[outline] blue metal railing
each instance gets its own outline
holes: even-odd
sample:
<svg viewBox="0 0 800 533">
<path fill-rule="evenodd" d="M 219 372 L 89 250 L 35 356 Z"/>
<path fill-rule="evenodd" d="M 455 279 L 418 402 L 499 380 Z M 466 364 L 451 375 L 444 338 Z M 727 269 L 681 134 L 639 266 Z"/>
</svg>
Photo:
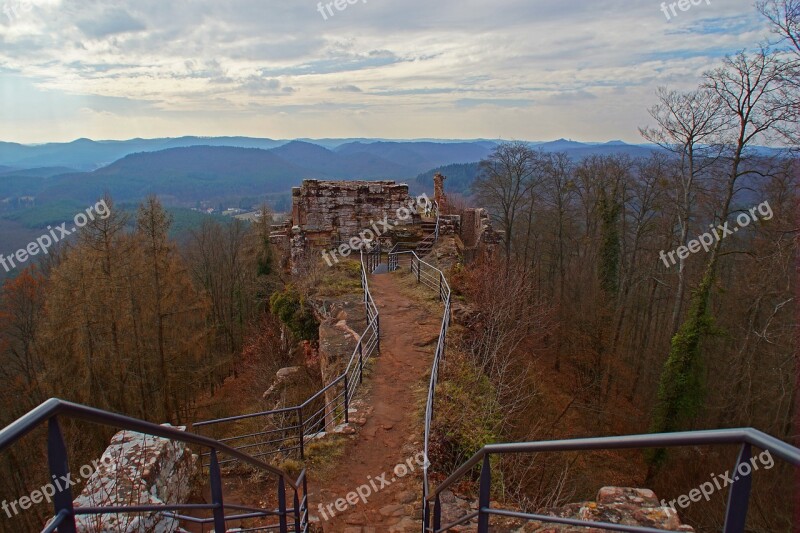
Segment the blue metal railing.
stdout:
<svg viewBox="0 0 800 533">
<path fill-rule="evenodd" d="M 522 443 L 487 445 L 459 468 L 438 487 L 426 504 L 433 507 L 433 524 L 426 517 L 424 531 L 438 533 L 447 531 L 476 519 L 478 523 L 478 533 L 489 533 L 490 517 L 501 516 L 532 521 L 637 533 L 658 533 L 666 530 L 637 526 L 625 526 L 618 524 L 585 521 L 538 514 L 524 513 L 491 508 L 491 455 L 600 450 L 655 448 L 683 446 L 737 444 L 741 446 L 735 467 L 751 462 L 752 446 L 765 450 L 796 466 L 800 466 L 800 449 L 752 428 L 744 428 L 626 436 L 576 439 Z M 480 479 L 478 510 L 450 524 L 441 525 L 442 510 L 441 494 L 473 469 L 478 463 L 482 463 Z M 723 533 L 744 533 L 752 484 L 752 470 L 746 476 L 739 471 L 739 479 L 733 483 L 729 493 Z"/>
<path fill-rule="evenodd" d="M 48 465 L 52 479 L 70 479 L 69 456 L 59 420 L 73 419 L 180 442 L 210 450 L 209 476 L 212 504 L 179 504 L 120 506 L 73 507 L 73 495 L 69 485 L 53 496 L 54 516 L 42 532 L 77 533 L 76 515 L 161 513 L 180 521 L 213 525 L 214 531 L 221 533 L 226 532 L 226 522 L 245 519 L 277 517 L 277 523 L 266 527 L 285 533 L 289 533 L 289 521 L 294 522 L 291 531 L 305 533 L 309 530 L 307 486 L 304 469 L 297 480 L 292 480 L 284 471 L 213 439 L 117 414 L 57 399 L 50 399 L 0 431 L 0 453 L 42 425 L 48 424 Z M 219 457 L 220 453 L 277 476 L 278 509 L 260 509 L 224 504 Z M 198 518 L 179 514 L 180 512 L 211 511 L 212 518 Z M 294 492 L 292 508 L 287 506 L 286 485 Z M 226 515 L 226 509 L 246 511 L 246 514 Z"/>
<path fill-rule="evenodd" d="M 364 368 L 373 355 L 380 352 L 380 319 L 378 309 L 369 290 L 368 276 L 381 262 L 381 252 L 379 247 L 371 252 L 361 251 L 361 276 L 367 325 L 365 330 L 358 340 L 344 371 L 333 379 L 323 388 L 299 405 L 286 408 L 198 422 L 191 425 L 193 430 L 215 429 L 229 435 L 219 440 L 239 450 L 251 450 L 254 457 L 262 457 L 297 451 L 301 459 L 305 458 L 305 447 L 307 442 L 343 422 L 349 423 L 350 403 L 363 379 Z M 238 424 L 247 429 L 229 430 L 232 424 Z M 207 454 L 204 458 L 204 465 L 210 459 Z"/>
</svg>

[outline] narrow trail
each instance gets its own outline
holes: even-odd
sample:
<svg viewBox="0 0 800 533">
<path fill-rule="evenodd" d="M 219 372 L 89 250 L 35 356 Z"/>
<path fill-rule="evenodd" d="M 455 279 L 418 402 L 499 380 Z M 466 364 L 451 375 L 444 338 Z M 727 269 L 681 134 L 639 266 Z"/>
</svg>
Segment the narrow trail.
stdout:
<svg viewBox="0 0 800 533">
<path fill-rule="evenodd" d="M 366 423 L 358 431 L 356 437 L 348 442 L 344 455 L 324 487 L 311 494 L 311 512 L 318 517 L 325 533 L 359 533 L 419 531 L 421 516 L 421 488 L 419 478 L 422 468 L 422 429 L 419 419 L 418 392 L 426 385 L 425 376 L 430 366 L 438 337 L 441 317 L 432 314 L 413 298 L 402 293 L 393 274 L 370 275 L 370 289 L 380 313 L 381 329 L 381 354 L 376 359 L 369 381 L 369 392 L 356 418 L 367 412 Z M 335 502 L 369 483 L 372 494 L 341 512 L 335 508 Z"/>
</svg>

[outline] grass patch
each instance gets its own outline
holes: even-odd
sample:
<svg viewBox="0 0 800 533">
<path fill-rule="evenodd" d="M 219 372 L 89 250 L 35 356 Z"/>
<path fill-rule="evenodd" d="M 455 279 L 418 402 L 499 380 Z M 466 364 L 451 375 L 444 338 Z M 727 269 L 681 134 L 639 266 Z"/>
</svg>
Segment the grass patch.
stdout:
<svg viewBox="0 0 800 533">
<path fill-rule="evenodd" d="M 433 317 L 437 317 L 441 319 L 443 312 L 443 304 L 438 297 L 438 290 L 432 289 L 423 283 L 418 282 L 416 276 L 407 270 L 403 270 L 390 274 L 395 277 L 395 281 L 402 294 L 414 299 L 427 312 Z"/>
<path fill-rule="evenodd" d="M 305 463 L 314 480 L 323 482 L 328 480 L 334 472 L 344 454 L 347 443 L 347 438 L 340 435 L 328 434 L 323 438 L 306 444 L 305 449 Z"/>
<path fill-rule="evenodd" d="M 361 278 L 360 261 L 348 260 L 337 263 L 330 267 L 324 264 L 320 267 L 324 269 L 319 282 L 317 293 L 319 296 L 329 298 L 353 294 L 358 294 L 362 292 L 361 283 Z"/>
</svg>

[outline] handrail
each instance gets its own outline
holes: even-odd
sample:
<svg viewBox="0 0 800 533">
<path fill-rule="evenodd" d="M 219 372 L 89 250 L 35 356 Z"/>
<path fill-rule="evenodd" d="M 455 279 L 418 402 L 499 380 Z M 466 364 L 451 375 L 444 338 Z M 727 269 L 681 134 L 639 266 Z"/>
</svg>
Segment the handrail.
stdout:
<svg viewBox="0 0 800 533">
<path fill-rule="evenodd" d="M 359 338 L 348 362 L 342 373 L 335 377 L 326 385 L 299 405 L 273 410 L 197 422 L 192 424 L 192 428 L 200 428 L 244 420 L 296 413 L 298 422 L 276 428 L 275 432 L 290 432 L 289 436 L 272 441 L 238 446 L 240 449 L 284 442 L 291 440 L 300 441 L 298 445 L 287 448 L 280 446 L 259 455 L 263 456 L 298 449 L 301 460 L 305 455 L 305 439 L 316 434 L 321 430 L 318 426 L 322 424 L 322 432 L 331 424 L 326 420 L 329 407 L 331 413 L 342 407 L 344 423 L 349 423 L 349 408 L 351 399 L 363 379 L 363 369 L 373 352 L 380 352 L 380 321 L 379 312 L 369 288 L 368 276 L 371 270 L 368 266 L 380 263 L 381 249 L 379 244 L 376 250 L 366 252 L 362 249 L 360 254 L 361 272 L 361 282 L 364 294 L 364 300 L 367 325 L 363 333 Z M 304 417 L 304 410 L 313 402 L 344 381 L 344 391 L 336 396 L 332 402 L 308 417 Z M 341 415 L 334 414 L 331 420 L 334 424 Z M 245 435 L 231 439 L 243 438 L 251 435 Z M 291 430 L 299 430 L 296 434 Z"/>
<path fill-rule="evenodd" d="M 490 508 L 491 466 L 490 456 L 494 455 L 597 450 L 650 448 L 726 444 L 737 444 L 742 445 L 735 468 L 750 461 L 752 446 L 767 450 L 795 466 L 800 466 L 800 449 L 753 428 L 740 428 L 655 434 L 572 439 L 549 441 L 496 444 L 486 445 L 439 485 L 426 503 L 426 507 L 433 506 L 433 527 L 427 519 L 423 531 L 437 533 L 444 532 L 464 521 L 441 526 L 441 494 L 471 471 L 477 465 L 483 461 L 480 482 L 479 510 L 470 519 L 478 517 L 478 533 L 488 533 L 488 520 L 491 515 L 584 527 L 646 533 L 666 530 L 635 526 L 626 526 L 623 530 L 618 525 L 495 509 Z M 750 474 L 744 474 L 740 473 L 742 479 L 735 482 L 729 496 L 724 533 L 743 532 L 745 523 L 752 480 Z"/>
<path fill-rule="evenodd" d="M 123 415 L 117 414 L 55 398 L 47 400 L 0 431 L 0 453 L 50 418 L 62 415 L 67 417 L 119 428 L 166 439 L 215 449 L 258 468 L 267 470 L 280 477 L 285 477 L 286 473 L 269 464 L 252 457 L 211 438 L 144 421 Z M 287 478 L 291 488 L 298 489 L 294 482 Z"/>
<path fill-rule="evenodd" d="M 436 218 L 435 237 L 434 242 L 438 242 L 438 241 L 440 234 L 440 225 L 441 215 L 439 207 L 437 202 L 434 201 L 434 203 L 436 214 Z"/>
<path fill-rule="evenodd" d="M 288 513 L 296 514 L 304 511 L 297 508 L 290 509 L 286 507 L 285 488 L 287 484 L 295 493 L 295 502 L 299 501 L 299 494 L 302 480 L 303 500 L 307 503 L 304 470 L 296 482 L 286 472 L 214 439 L 91 407 L 54 398 L 50 398 L 0 431 L 0 452 L 4 451 L 45 423 L 48 423 L 48 459 L 51 476 L 69 477 L 70 473 L 67 450 L 59 422 L 60 418 L 75 419 L 211 449 L 211 464 L 209 470 L 213 504 L 138 505 L 74 508 L 70 486 L 66 488 L 53 497 L 55 513 L 51 523 L 43 531 L 53 531 L 57 528 L 60 533 L 74 533 L 76 529 L 75 519 L 76 515 L 179 511 L 195 509 L 213 510 L 214 518 L 204 519 L 209 523 L 213 523 L 216 531 L 225 531 L 225 522 L 237 518 L 224 515 L 225 508 L 222 498 L 222 486 L 217 455 L 223 453 L 278 477 L 279 510 L 258 510 L 258 516 L 278 516 L 280 521 L 278 528 L 283 533 L 288 533 Z M 307 523 L 295 522 L 295 532 L 307 531 Z M 178 515 L 172 515 L 177 519 L 189 519 Z"/>
</svg>

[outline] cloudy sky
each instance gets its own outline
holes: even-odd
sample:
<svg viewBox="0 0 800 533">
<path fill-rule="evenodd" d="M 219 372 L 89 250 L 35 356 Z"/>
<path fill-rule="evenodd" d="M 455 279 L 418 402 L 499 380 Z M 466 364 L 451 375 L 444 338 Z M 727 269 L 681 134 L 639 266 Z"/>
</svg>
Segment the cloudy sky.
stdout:
<svg viewBox="0 0 800 533">
<path fill-rule="evenodd" d="M 112 139 L 190 135 L 240 135 L 275 138 L 326 137 L 557 139 L 641 141 L 636 127 L 647 124 L 657 86 L 691 89 L 727 53 L 754 46 L 769 35 L 751 0 L 705 0 L 668 21 L 656 0 L 358 0 L 332 15 L 314 0 L 0 0 L 0 140 L 23 142 L 67 141 L 82 137 Z"/>
</svg>

